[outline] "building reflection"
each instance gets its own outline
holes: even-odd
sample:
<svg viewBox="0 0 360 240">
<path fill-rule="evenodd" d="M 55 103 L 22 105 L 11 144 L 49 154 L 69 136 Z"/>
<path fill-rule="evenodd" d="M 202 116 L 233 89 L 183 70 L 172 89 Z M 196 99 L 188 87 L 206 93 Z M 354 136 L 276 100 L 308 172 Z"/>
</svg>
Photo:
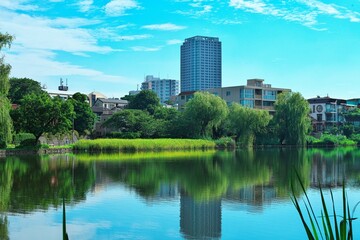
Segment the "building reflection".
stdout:
<svg viewBox="0 0 360 240">
<path fill-rule="evenodd" d="M 188 239 L 221 239 L 221 199 L 210 200 L 206 201 L 196 201 L 191 197 L 182 192 L 180 200 L 180 230 L 184 237 Z"/>
</svg>

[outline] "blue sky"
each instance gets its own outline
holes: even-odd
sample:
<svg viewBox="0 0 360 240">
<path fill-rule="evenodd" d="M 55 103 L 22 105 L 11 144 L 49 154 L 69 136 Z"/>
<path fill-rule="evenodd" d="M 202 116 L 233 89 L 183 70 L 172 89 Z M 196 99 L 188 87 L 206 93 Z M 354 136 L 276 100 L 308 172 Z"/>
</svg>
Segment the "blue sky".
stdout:
<svg viewBox="0 0 360 240">
<path fill-rule="evenodd" d="M 64 0 L 0 0 L 0 33 L 8 32 L 16 37 L 10 50 L 5 51 L 5 61 L 12 65 L 12 77 L 28 77 L 47 85 L 48 89 L 57 89 L 60 78 L 68 79 L 70 91 L 87 93 L 98 91 L 109 97 L 120 97 L 137 88 L 147 74 L 163 78 L 180 79 L 180 46 L 184 39 L 197 35 L 218 37 L 222 42 L 223 86 L 245 85 L 248 78 L 261 78 L 274 87 L 284 87 L 303 94 L 307 98 L 326 95 L 339 98 L 360 98 L 360 26 L 360 0 L 289 0 L 285 1 L 255 0 Z"/>
</svg>

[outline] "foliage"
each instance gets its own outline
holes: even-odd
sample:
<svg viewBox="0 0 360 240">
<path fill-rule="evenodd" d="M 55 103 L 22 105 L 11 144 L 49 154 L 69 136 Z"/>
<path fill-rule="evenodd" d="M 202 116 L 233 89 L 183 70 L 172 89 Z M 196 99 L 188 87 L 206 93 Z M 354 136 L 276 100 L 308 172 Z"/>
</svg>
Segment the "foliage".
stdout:
<svg viewBox="0 0 360 240">
<path fill-rule="evenodd" d="M 230 135 L 235 135 L 237 141 L 239 141 L 241 145 L 246 146 L 253 146 L 257 133 L 263 132 L 268 124 L 271 118 L 268 111 L 261 110 L 257 110 L 242 106 L 237 103 L 231 105 L 228 118 L 229 124 L 229 129 Z"/>
<path fill-rule="evenodd" d="M 203 140 L 181 139 L 98 139 L 94 140 L 80 140 L 74 144 L 74 150 L 91 151 L 145 151 L 168 150 L 193 149 L 212 149 L 215 147 L 215 143 L 213 141 Z"/>
<path fill-rule="evenodd" d="M 274 106 L 275 106 L 275 116 L 274 114 L 275 122 L 278 124 L 277 129 L 280 141 L 281 144 L 285 143 L 291 145 L 304 145 L 306 136 L 310 129 L 311 125 L 309 114 L 310 110 L 309 105 L 305 98 L 299 93 L 288 92 L 284 92 L 279 94 Z"/>
<path fill-rule="evenodd" d="M 14 135 L 13 143 L 16 145 L 20 145 L 24 140 L 31 139 L 35 140 L 35 136 L 31 133 L 19 133 Z"/>
<path fill-rule="evenodd" d="M 312 137 L 307 137 L 307 143 L 308 145 L 319 146 L 333 146 L 331 147 L 338 146 L 347 146 L 356 145 L 356 141 L 347 138 L 346 136 L 342 135 L 322 134 L 320 138 L 319 139 Z"/>
<path fill-rule="evenodd" d="M 134 97 L 129 103 L 127 107 L 127 108 L 132 109 L 144 110 L 148 111 L 151 115 L 154 114 L 155 110 L 161 106 L 160 101 L 156 93 L 150 90 L 143 90 Z"/>
<path fill-rule="evenodd" d="M 74 110 L 75 114 L 74 123 L 73 121 L 74 126 L 73 126 L 76 131 L 82 136 L 87 134 L 91 132 L 94 126 L 96 116 L 93 112 L 87 101 L 87 96 L 78 92 L 74 94 L 72 98 L 68 100 L 72 103 Z"/>
<path fill-rule="evenodd" d="M 9 91 L 8 96 L 11 102 L 11 103 L 20 104 L 21 100 L 27 95 L 32 93 L 37 94 L 41 94 L 43 91 L 39 82 L 36 81 L 28 78 L 10 78 L 10 87 Z"/>
<path fill-rule="evenodd" d="M 236 147 L 236 143 L 235 143 L 234 139 L 233 139 L 230 137 L 222 137 L 220 138 L 215 140 L 216 146 L 217 148 L 222 149 L 234 149 Z"/>
<path fill-rule="evenodd" d="M 18 132 L 26 132 L 31 133 L 35 135 L 35 142 L 37 142 L 42 134 L 47 132 L 55 134 L 56 133 L 62 133 L 67 132 L 71 129 L 72 125 L 72 120 L 74 116 L 73 105 L 68 101 L 64 101 L 57 97 L 52 99 L 45 93 L 36 95 L 32 94 L 25 96 L 19 108 L 13 111 L 12 114 L 14 121 L 15 130 Z"/>
<path fill-rule="evenodd" d="M 156 130 L 156 122 L 152 116 L 146 111 L 129 109 L 125 109 L 117 112 L 106 121 L 103 125 L 105 127 L 109 127 L 112 131 L 124 134 L 123 136 L 130 134 L 134 136 L 138 136 L 144 138 L 150 138 L 155 134 Z"/>
<path fill-rule="evenodd" d="M 4 57 L 0 57 L 0 147 L 6 147 L 7 143 L 11 142 L 12 134 L 12 123 L 11 118 L 9 113 L 11 106 L 7 96 L 9 88 L 9 80 L 8 80 L 11 68 L 12 67 L 4 62 Z M 0 52 L 2 48 L 7 46 L 10 47 L 14 36 L 8 34 L 4 34 L 0 33 Z"/>
<path fill-rule="evenodd" d="M 345 189 L 345 183 L 343 183 L 342 194 L 342 205 L 343 209 L 341 218 L 343 220 L 338 221 L 338 216 L 335 210 L 335 205 L 332 191 L 330 189 L 332 212 L 329 210 L 329 206 L 326 204 L 322 188 L 320 183 L 319 186 L 320 193 L 322 206 L 321 217 L 321 223 L 316 219 L 318 218 L 315 214 L 311 203 L 309 199 L 305 189 L 300 180 L 303 192 L 305 195 L 306 200 L 305 203 L 306 212 L 302 210 L 299 203 L 294 194 L 291 199 L 300 217 L 306 232 L 308 239 L 333 239 L 340 240 L 353 239 L 353 234 L 352 221 L 357 218 L 353 218 L 353 214 L 355 210 L 357 205 L 356 205 L 351 214 L 350 210 L 346 192 Z M 310 224 L 306 222 L 305 218 L 306 214 L 309 217 Z"/>
<path fill-rule="evenodd" d="M 183 118 L 184 123 L 189 127 L 184 129 L 188 130 L 195 137 L 212 137 L 214 129 L 217 129 L 227 116 L 228 112 L 228 108 L 225 101 L 219 97 L 207 92 L 196 92 L 193 98 L 186 103 Z"/>
</svg>

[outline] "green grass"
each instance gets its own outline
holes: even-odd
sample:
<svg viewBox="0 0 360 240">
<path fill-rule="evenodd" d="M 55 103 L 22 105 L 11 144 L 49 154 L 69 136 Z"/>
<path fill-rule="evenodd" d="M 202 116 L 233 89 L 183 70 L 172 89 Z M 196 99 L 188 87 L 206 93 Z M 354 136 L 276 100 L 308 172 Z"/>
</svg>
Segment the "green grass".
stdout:
<svg viewBox="0 0 360 240">
<path fill-rule="evenodd" d="M 75 143 L 73 148 L 78 151 L 103 152 L 115 152 L 113 151 L 122 152 L 149 151 L 172 150 L 184 150 L 207 149 L 215 149 L 215 142 L 210 140 L 192 139 L 96 139 L 94 140 L 81 140 Z"/>
<path fill-rule="evenodd" d="M 332 191 L 330 190 L 332 212 L 325 200 L 323 192 L 320 184 L 319 183 L 320 194 L 322 206 L 320 222 L 315 214 L 312 206 L 305 189 L 298 175 L 298 177 L 305 197 L 305 207 L 306 211 L 301 209 L 300 205 L 293 191 L 291 199 L 300 217 L 307 235 L 308 239 L 323 239 L 350 240 L 354 239 L 353 234 L 352 221 L 356 219 L 353 216 L 357 206 L 359 203 L 354 206 L 352 213 L 350 210 L 346 192 L 345 189 L 345 183 L 343 183 L 342 194 L 342 215 L 340 216 L 336 213 L 334 200 Z M 306 222 L 306 215 L 309 220 Z"/>
</svg>

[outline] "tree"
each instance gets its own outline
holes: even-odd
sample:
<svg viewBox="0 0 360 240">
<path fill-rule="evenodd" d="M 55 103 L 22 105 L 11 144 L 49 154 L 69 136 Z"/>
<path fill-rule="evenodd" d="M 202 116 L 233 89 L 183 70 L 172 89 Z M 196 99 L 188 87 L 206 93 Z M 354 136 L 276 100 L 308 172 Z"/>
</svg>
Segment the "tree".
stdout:
<svg viewBox="0 0 360 240">
<path fill-rule="evenodd" d="M 11 68 L 12 67 L 4 62 L 4 57 L 0 57 L 0 148 L 6 146 L 6 144 L 10 142 L 12 137 L 12 123 L 11 118 L 9 113 L 11 108 L 11 106 L 7 96 L 9 89 L 9 80 L 8 80 Z M 7 33 L 5 34 L 0 33 L 0 51 L 5 46 L 10 47 L 13 37 Z"/>
<path fill-rule="evenodd" d="M 274 118 L 277 125 L 278 133 L 281 144 L 285 143 L 295 145 L 304 145 L 306 136 L 310 130 L 311 125 L 310 116 L 309 118 L 310 109 L 309 105 L 306 99 L 299 93 L 287 92 L 279 94 L 277 99 L 275 103 L 275 113 Z"/>
<path fill-rule="evenodd" d="M 219 97 L 207 92 L 196 92 L 193 98 L 186 103 L 184 113 L 184 121 L 190 124 L 186 130 L 187 131 L 193 131 L 193 137 L 213 137 L 213 130 L 216 129 L 227 116 L 228 112 L 228 108 L 225 101 Z"/>
<path fill-rule="evenodd" d="M 28 78 L 11 78 L 10 81 L 10 87 L 8 95 L 8 97 L 12 103 L 19 104 L 23 97 L 31 93 L 39 94 L 43 91 L 39 82 L 36 81 Z"/>
<path fill-rule="evenodd" d="M 128 107 L 129 109 L 133 109 L 144 110 L 148 111 L 151 115 L 155 113 L 156 108 L 160 107 L 160 101 L 156 93 L 150 90 L 144 90 L 139 93 L 129 102 Z"/>
<path fill-rule="evenodd" d="M 229 123 L 229 129 L 230 133 L 236 135 L 236 140 L 240 142 L 241 145 L 249 146 L 253 145 L 257 133 L 264 131 L 266 127 L 269 123 L 271 117 L 268 111 L 252 109 L 247 107 L 242 106 L 237 103 L 233 103 L 230 108 L 228 119 Z"/>
<path fill-rule="evenodd" d="M 73 95 L 73 96 L 69 101 L 71 102 L 74 108 L 75 115 L 74 124 L 74 130 L 76 130 L 80 135 L 84 135 L 89 134 L 92 130 L 94 126 L 96 116 L 93 112 L 88 102 L 87 101 L 87 96 L 78 92 Z"/>
<path fill-rule="evenodd" d="M 72 103 L 69 101 L 65 101 L 58 97 L 52 99 L 47 93 L 37 94 L 32 93 L 24 97 L 19 108 L 12 112 L 12 116 L 14 120 L 14 127 L 17 132 L 26 132 L 34 134 L 35 138 L 35 145 L 43 133 L 52 133 L 52 134 L 69 132 L 72 128 L 72 120 L 75 116 Z"/>
<path fill-rule="evenodd" d="M 140 110 L 127 109 L 117 112 L 106 121 L 103 125 L 105 127 L 110 127 L 113 133 L 117 133 L 117 136 L 123 138 L 148 138 L 153 136 L 156 132 L 156 122 L 152 116 L 148 112 Z"/>
</svg>

